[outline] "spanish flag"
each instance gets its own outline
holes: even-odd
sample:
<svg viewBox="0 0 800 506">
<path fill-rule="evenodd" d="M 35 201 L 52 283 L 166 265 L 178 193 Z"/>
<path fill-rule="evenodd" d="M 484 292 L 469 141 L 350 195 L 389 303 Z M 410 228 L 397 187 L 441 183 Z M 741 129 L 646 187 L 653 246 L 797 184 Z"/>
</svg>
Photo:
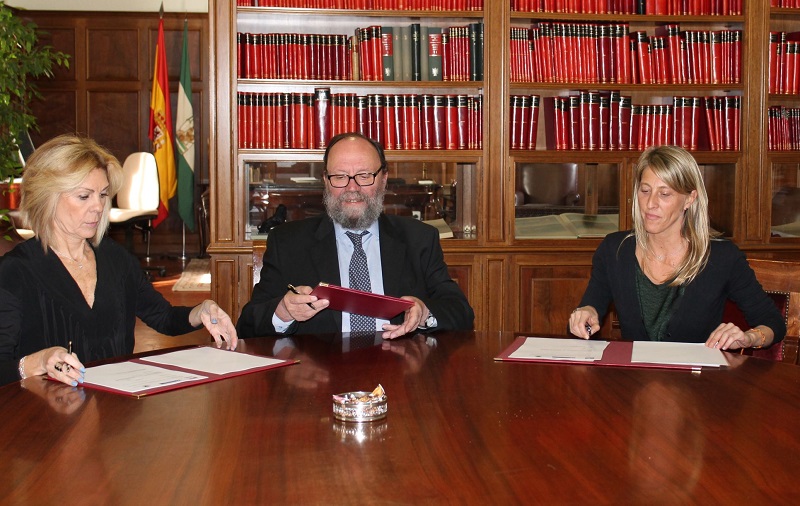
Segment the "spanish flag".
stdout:
<svg viewBox="0 0 800 506">
<path fill-rule="evenodd" d="M 173 124 L 170 104 L 163 22 L 163 3 L 159 25 L 152 88 L 151 92 L 149 137 L 152 142 L 159 175 L 160 193 L 160 199 L 157 218 L 153 220 L 153 227 L 157 226 L 169 215 L 169 199 L 175 195 L 177 187 L 175 160 L 173 144 Z"/>
</svg>

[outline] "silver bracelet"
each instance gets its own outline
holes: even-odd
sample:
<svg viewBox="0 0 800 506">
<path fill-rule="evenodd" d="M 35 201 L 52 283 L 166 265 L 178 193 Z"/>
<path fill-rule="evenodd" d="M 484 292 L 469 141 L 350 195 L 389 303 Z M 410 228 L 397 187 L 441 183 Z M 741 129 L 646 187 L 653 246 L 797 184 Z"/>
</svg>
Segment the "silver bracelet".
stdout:
<svg viewBox="0 0 800 506">
<path fill-rule="evenodd" d="M 18 369 L 19 374 L 21 379 L 26 379 L 27 375 L 26 377 L 24 366 L 25 358 L 27 357 L 22 357 L 19 362 Z"/>
</svg>

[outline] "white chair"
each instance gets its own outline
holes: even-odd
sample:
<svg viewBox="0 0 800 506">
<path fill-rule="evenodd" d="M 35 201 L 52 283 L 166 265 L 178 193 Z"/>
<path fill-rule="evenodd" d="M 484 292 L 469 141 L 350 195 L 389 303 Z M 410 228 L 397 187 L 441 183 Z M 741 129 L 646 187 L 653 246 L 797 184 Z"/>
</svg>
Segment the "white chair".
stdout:
<svg viewBox="0 0 800 506">
<path fill-rule="evenodd" d="M 154 156 L 147 152 L 135 152 L 128 156 L 123 165 L 123 183 L 116 197 L 116 206 L 110 210 L 110 224 L 124 226 L 126 230 L 126 247 L 133 252 L 133 230 L 138 229 L 142 231 L 146 245 L 146 261 L 150 262 L 150 238 L 152 227 L 152 220 L 158 216 L 159 194 L 159 183 L 157 165 Z M 164 267 L 148 267 L 147 269 L 157 270 L 161 276 L 167 275 Z"/>
</svg>

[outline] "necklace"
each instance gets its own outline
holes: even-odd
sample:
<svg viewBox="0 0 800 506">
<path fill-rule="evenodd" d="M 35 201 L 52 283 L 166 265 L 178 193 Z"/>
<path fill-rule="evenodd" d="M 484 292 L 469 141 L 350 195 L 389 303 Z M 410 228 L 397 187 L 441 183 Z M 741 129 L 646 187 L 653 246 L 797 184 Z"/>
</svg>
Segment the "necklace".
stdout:
<svg viewBox="0 0 800 506">
<path fill-rule="evenodd" d="M 64 255 L 51 246 L 51 248 L 56 254 L 58 256 L 61 258 L 70 260 L 75 263 L 78 267 L 79 269 L 83 269 L 83 262 L 76 259 L 68 255 Z"/>
</svg>

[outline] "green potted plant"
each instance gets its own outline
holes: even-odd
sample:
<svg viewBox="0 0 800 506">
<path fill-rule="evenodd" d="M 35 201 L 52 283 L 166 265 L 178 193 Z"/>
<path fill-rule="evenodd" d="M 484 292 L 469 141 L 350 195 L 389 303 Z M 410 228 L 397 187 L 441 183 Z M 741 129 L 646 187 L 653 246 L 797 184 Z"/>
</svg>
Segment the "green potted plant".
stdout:
<svg viewBox="0 0 800 506">
<path fill-rule="evenodd" d="M 13 179 L 21 175 L 22 169 L 17 138 L 22 133 L 26 133 L 36 128 L 36 119 L 32 114 L 30 105 L 32 100 L 40 97 L 35 80 L 36 78 L 53 76 L 52 70 L 54 65 L 69 66 L 68 55 L 54 50 L 50 46 L 38 44 L 40 33 L 34 23 L 23 21 L 13 10 L 0 0 L 0 219 L 7 220 L 8 200 L 8 192 L 12 190 Z"/>
</svg>

